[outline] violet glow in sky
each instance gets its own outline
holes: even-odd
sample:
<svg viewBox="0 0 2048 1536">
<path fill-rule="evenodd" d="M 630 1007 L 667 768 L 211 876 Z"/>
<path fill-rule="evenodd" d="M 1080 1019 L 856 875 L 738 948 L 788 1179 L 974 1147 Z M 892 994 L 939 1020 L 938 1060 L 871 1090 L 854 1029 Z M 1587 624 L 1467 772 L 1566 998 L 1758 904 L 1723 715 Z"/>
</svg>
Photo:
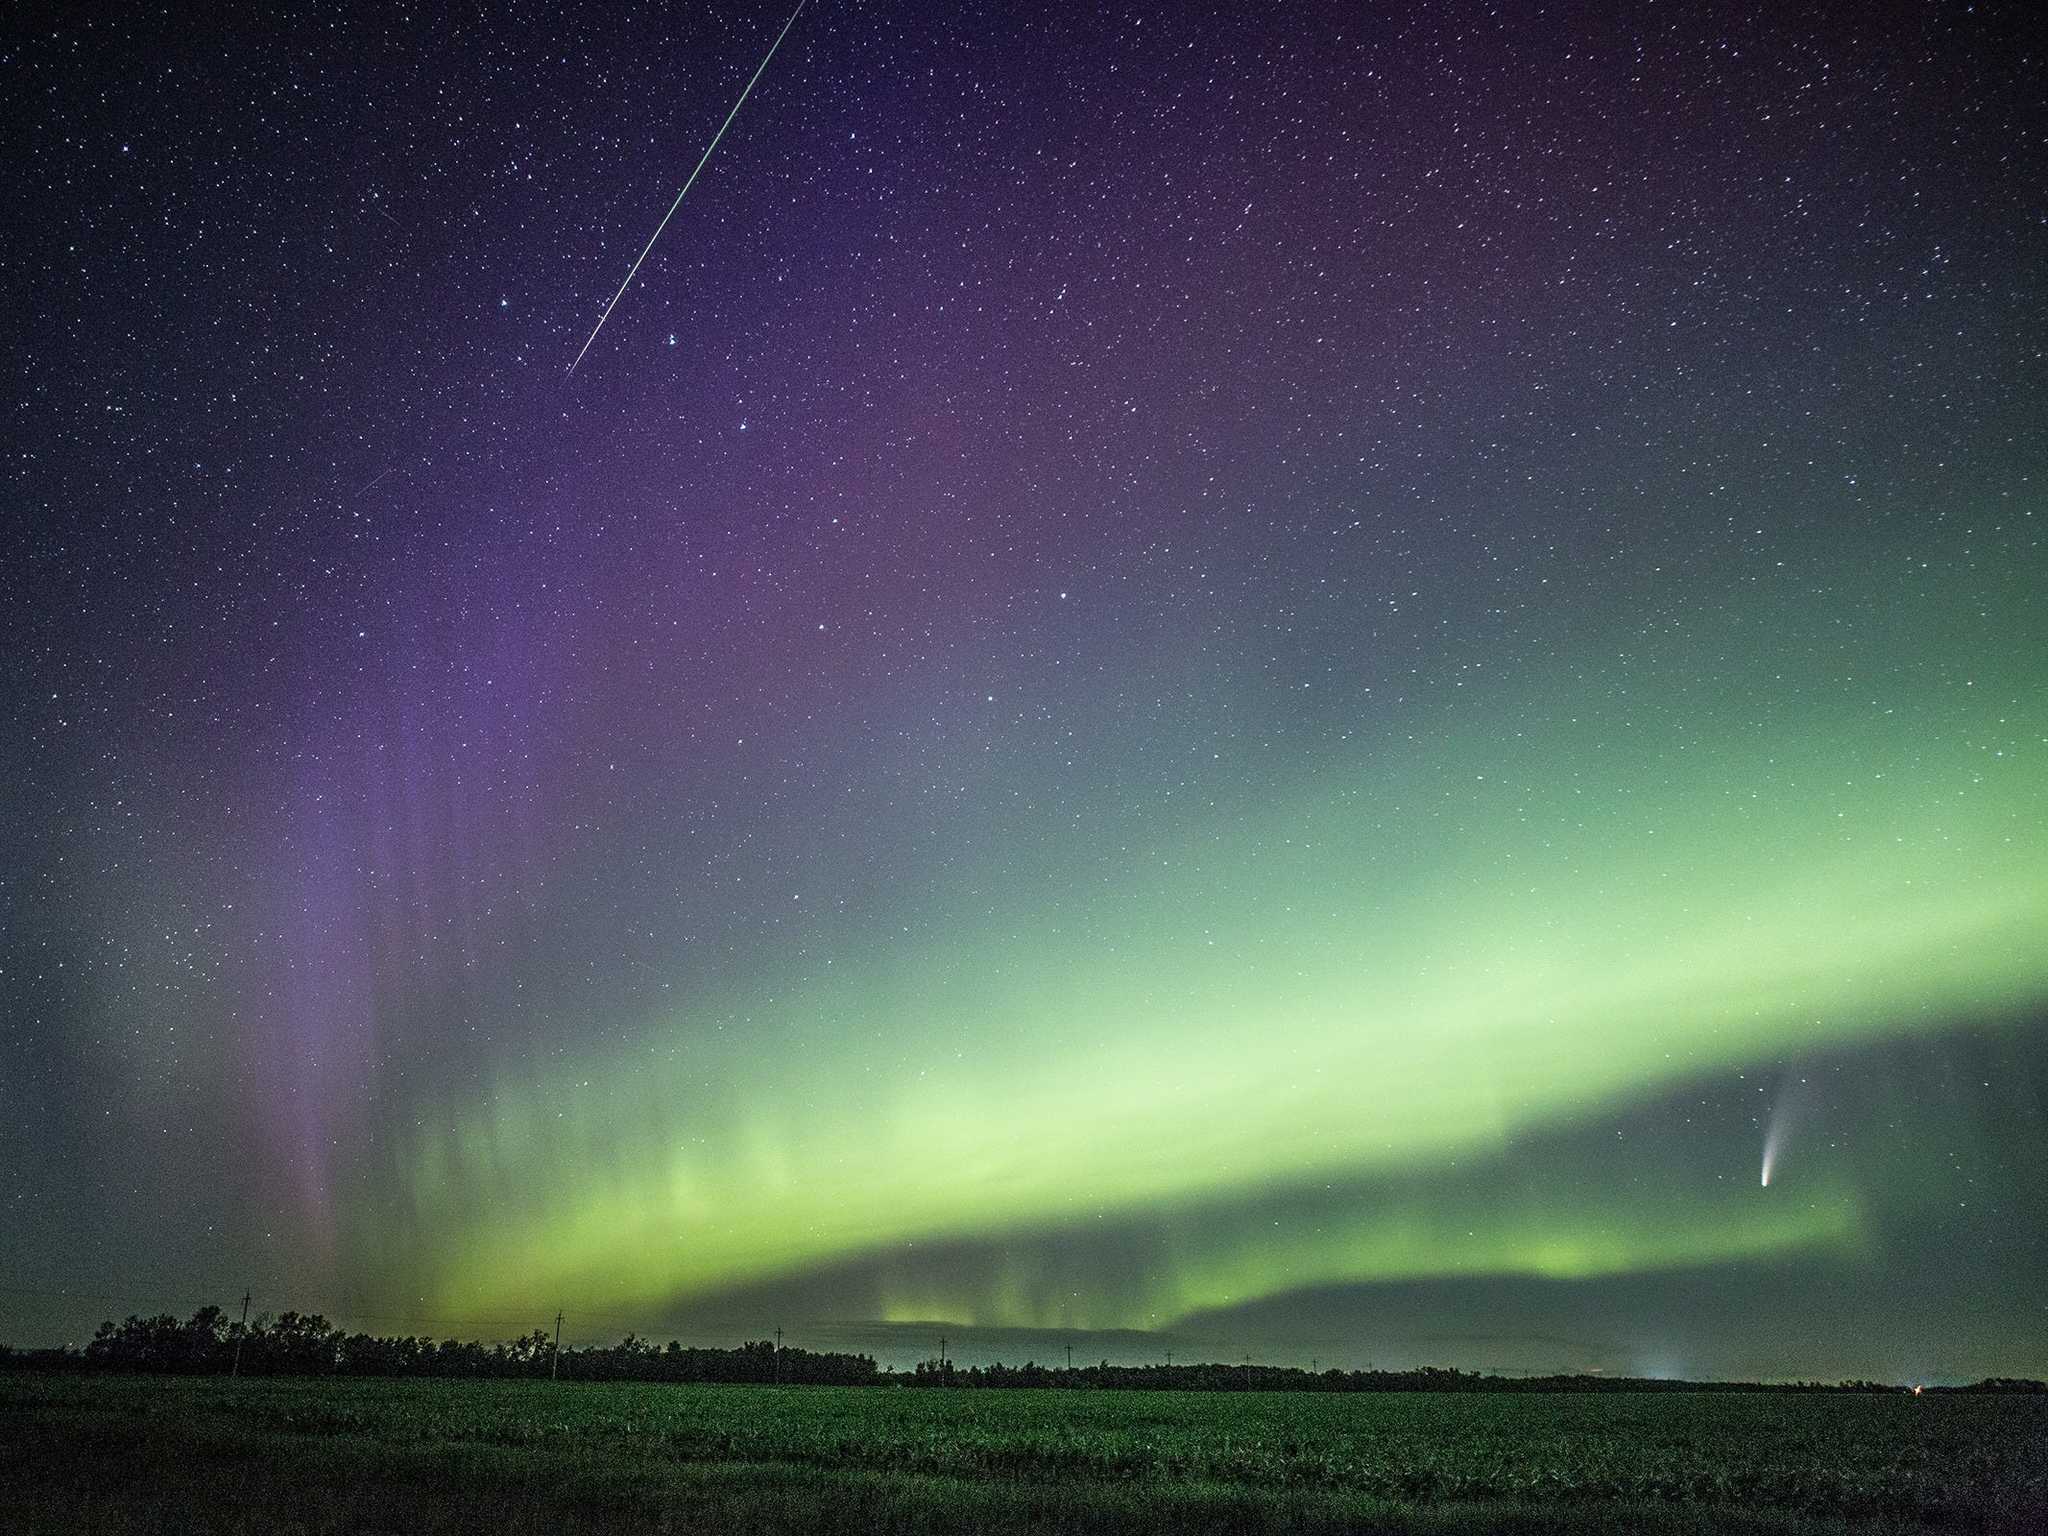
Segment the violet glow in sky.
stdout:
<svg viewBox="0 0 2048 1536">
<path fill-rule="evenodd" d="M 10 44 L 13 204 L 37 215 L 13 243 L 0 932 L 4 1337 L 64 1336 L 111 1312 L 263 1294 L 368 1326 L 490 1333 L 567 1305 L 595 1333 L 838 1323 L 1173 1331 L 1282 1356 L 1888 1377 L 2048 1369 L 2041 1206 L 2048 937 L 2048 637 L 2042 591 L 2043 114 L 2015 8 L 1780 16 L 1729 7 L 1504 18 L 1465 8 L 1074 12 L 808 6 L 572 376 L 562 375 L 788 15 L 250 26 L 206 36 L 84 18 Z M 1797 1079 L 1769 1179 L 1757 1182 L 1768 1125 Z"/>
</svg>

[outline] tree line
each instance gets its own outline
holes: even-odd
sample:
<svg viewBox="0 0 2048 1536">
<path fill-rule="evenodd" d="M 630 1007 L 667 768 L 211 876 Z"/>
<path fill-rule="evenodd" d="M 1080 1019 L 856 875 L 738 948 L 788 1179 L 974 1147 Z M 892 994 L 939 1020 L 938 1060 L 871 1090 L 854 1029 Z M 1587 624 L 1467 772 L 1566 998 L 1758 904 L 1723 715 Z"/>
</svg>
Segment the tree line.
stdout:
<svg viewBox="0 0 2048 1536">
<path fill-rule="evenodd" d="M 1126 1390 L 1353 1392 L 1555 1392 L 1657 1391 L 1828 1392 L 1910 1394 L 1914 1392 L 2048 1392 L 2048 1383 L 2014 1378 L 1993 1378 L 1965 1387 L 1917 1387 L 1865 1380 L 1772 1382 L 1705 1381 L 1584 1374 L 1509 1376 L 1428 1366 L 1405 1370 L 1306 1370 L 1296 1367 L 1250 1364 L 1114 1365 L 1107 1361 L 1075 1367 L 997 1364 L 965 1367 L 942 1361 L 921 1362 L 904 1381 L 914 1387 L 1035 1387 Z"/>
<path fill-rule="evenodd" d="M 947 1360 L 926 1360 L 906 1374 L 884 1369 L 866 1354 L 818 1352 L 756 1339 L 728 1349 L 661 1344 L 629 1334 L 617 1344 L 560 1348 L 545 1330 L 493 1344 L 343 1331 L 319 1315 L 291 1311 L 244 1326 L 213 1305 L 183 1321 L 169 1314 L 104 1322 L 84 1349 L 11 1350 L 0 1344 L 0 1367 L 193 1375 L 416 1377 L 805 1385 L 896 1385 L 914 1388 L 1050 1388 L 1095 1390 L 1386 1392 L 1809 1391 L 1904 1393 L 1921 1389 L 1870 1381 L 1759 1383 L 1678 1381 L 1596 1375 L 1503 1376 L 1435 1367 L 1406 1370 L 1319 1370 L 1247 1363 L 1040 1365 L 959 1365 Z M 1970 1386 L 1927 1391 L 2044 1393 L 2048 1384 L 2029 1379 L 1991 1378 Z"/>
<path fill-rule="evenodd" d="M 245 1327 L 211 1305 L 182 1321 L 169 1314 L 104 1322 L 84 1348 L 12 1352 L 0 1347 L 0 1361 L 26 1367 L 193 1375 L 429 1377 L 863 1385 L 883 1375 L 869 1356 L 811 1351 L 759 1340 L 731 1349 L 687 1347 L 672 1339 L 665 1347 L 631 1335 L 612 1345 L 557 1348 L 546 1330 L 498 1343 L 345 1332 L 318 1314 L 283 1313 Z"/>
</svg>

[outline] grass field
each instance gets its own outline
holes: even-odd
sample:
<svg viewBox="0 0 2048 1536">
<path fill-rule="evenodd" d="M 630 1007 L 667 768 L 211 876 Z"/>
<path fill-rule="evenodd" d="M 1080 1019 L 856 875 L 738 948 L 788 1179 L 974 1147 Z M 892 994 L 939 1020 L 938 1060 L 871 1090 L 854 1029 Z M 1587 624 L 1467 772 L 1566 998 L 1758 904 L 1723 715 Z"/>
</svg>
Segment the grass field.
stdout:
<svg viewBox="0 0 2048 1536">
<path fill-rule="evenodd" d="M 357 1380 L 302 1381 L 0 1375 L 0 1529 L 11 1531 L 1081 1531 L 1786 1532 L 2048 1529 L 2048 1398 L 1755 1394 L 1359 1394 L 977 1391 Z"/>
</svg>

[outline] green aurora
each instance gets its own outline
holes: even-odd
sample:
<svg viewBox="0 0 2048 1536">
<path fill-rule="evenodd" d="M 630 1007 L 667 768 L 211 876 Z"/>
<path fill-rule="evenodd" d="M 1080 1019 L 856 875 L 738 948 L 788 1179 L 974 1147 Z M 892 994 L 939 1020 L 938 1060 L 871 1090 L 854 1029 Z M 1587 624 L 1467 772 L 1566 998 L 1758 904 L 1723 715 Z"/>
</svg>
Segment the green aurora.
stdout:
<svg viewBox="0 0 2048 1536">
<path fill-rule="evenodd" d="M 461 1317 L 573 1294 L 585 1308 L 653 1308 L 940 1240 L 1016 1244 L 991 1277 L 956 1293 L 900 1264 L 883 1300 L 888 1316 L 1033 1326 L 1144 1327 L 1306 1285 L 1477 1274 L 1589 1277 L 1820 1249 L 1853 1252 L 1865 1236 L 1864 1185 L 1849 1171 L 1760 1190 L 1751 1165 L 1539 1191 L 1516 1206 L 1499 1191 L 1522 1138 L 1597 1119 L 1696 1078 L 1974 1019 L 2005 1019 L 2048 994 L 2048 818 L 2043 818 L 2043 693 L 2014 652 L 1986 643 L 1919 650 L 1896 614 L 1825 655 L 1750 664 L 1753 689 L 1674 709 L 1696 656 L 1768 631 L 1754 606 L 1737 623 L 1567 669 L 1568 677 L 1476 688 L 1388 750 L 1330 753 L 1290 796 L 1155 819 L 1122 880 L 1004 885 L 1005 903 L 910 949 L 835 957 L 800 984 L 704 1000 L 643 1021 L 632 1044 L 503 1078 L 474 1103 L 401 1139 L 394 1164 L 412 1215 L 394 1228 L 366 1209 L 353 1242 L 373 1287 Z M 1165 1219 L 1172 1237 L 1140 1249 L 1117 1284 L 1059 1291 L 1033 1263 L 1031 1236 Z M 1273 1198 L 1345 1184 L 1346 1193 L 1282 1234 L 1257 1215 Z M 1866 681 L 1847 666 L 1881 631 L 1892 663 Z M 1461 1161 L 1497 1176 L 1445 1191 L 1445 1168 Z M 1998 633 L 2018 607 L 1980 614 L 1976 641 Z"/>
</svg>

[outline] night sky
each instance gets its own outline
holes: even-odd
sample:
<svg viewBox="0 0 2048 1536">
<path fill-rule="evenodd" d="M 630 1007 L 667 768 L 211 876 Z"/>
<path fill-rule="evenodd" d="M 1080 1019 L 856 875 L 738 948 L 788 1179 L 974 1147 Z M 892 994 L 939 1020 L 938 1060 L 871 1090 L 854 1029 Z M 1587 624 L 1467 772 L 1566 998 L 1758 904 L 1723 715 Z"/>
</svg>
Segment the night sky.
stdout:
<svg viewBox="0 0 2048 1536">
<path fill-rule="evenodd" d="M 566 1312 L 568 1338 L 764 1336 L 914 1359 L 946 1328 L 955 1356 L 1237 1359 L 1898 1380 L 2048 1372 L 2048 72 L 2022 5 L 960 7 L 810 0 L 574 373 L 570 364 L 786 21 L 780 7 L 318 9 L 230 24 L 76 9 L 1 43 L 5 411 L 0 617 L 0 1339 L 81 1340 L 102 1317 L 255 1297 L 376 1330 L 506 1337 Z"/>
</svg>

